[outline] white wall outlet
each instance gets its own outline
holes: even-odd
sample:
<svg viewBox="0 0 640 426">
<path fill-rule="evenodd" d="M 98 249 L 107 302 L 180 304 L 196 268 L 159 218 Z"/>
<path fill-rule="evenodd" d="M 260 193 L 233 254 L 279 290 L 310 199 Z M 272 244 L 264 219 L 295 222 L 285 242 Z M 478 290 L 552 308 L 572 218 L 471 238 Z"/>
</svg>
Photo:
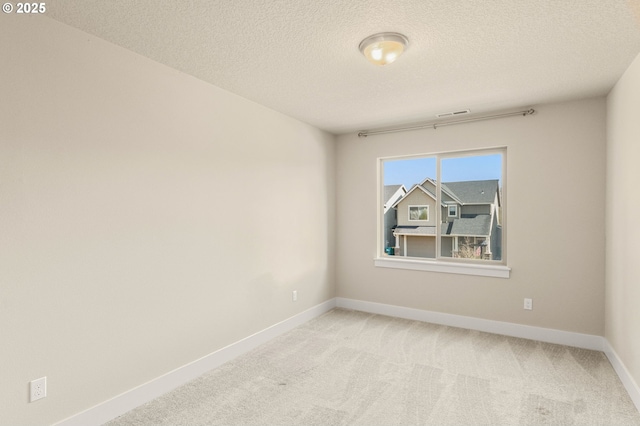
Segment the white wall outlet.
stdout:
<svg viewBox="0 0 640 426">
<path fill-rule="evenodd" d="M 46 397 L 47 393 L 46 376 L 39 379 L 34 380 L 30 382 L 30 403 Z"/>
<path fill-rule="evenodd" d="M 530 298 L 525 298 L 524 301 L 524 309 L 527 310 L 532 310 L 532 299 Z"/>
<path fill-rule="evenodd" d="M 295 302 L 297 301 L 297 291 L 294 290 L 292 293 L 292 301 Z"/>
</svg>

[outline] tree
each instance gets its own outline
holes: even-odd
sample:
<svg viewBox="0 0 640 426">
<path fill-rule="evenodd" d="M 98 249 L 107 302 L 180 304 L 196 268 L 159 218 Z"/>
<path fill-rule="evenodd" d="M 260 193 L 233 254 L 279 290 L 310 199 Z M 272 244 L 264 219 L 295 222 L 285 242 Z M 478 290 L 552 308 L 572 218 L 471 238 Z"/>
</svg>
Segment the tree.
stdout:
<svg viewBox="0 0 640 426">
<path fill-rule="evenodd" d="M 481 246 L 473 241 L 470 237 L 464 237 L 463 241 L 459 243 L 459 248 L 458 253 L 456 257 L 460 258 L 473 259 L 481 259 L 482 253 Z"/>
</svg>

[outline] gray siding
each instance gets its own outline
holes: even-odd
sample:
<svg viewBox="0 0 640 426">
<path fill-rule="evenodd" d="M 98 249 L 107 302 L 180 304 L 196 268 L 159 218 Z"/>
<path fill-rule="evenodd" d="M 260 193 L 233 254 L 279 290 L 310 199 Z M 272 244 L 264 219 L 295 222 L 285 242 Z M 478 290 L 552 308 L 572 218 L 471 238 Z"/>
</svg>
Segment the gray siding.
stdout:
<svg viewBox="0 0 640 426">
<path fill-rule="evenodd" d="M 392 228 L 396 225 L 396 209 L 389 209 L 384 215 L 384 235 L 383 248 L 390 247 L 395 247 L 395 239 Z"/>
<path fill-rule="evenodd" d="M 414 257 L 431 258 L 435 258 L 435 237 L 415 236 L 407 236 L 407 256 Z M 401 246 L 403 242 L 401 238 Z"/>
<path fill-rule="evenodd" d="M 415 189 L 412 193 L 405 196 L 400 202 L 397 207 L 398 213 L 398 225 L 413 226 L 435 226 L 435 200 L 423 192 L 419 189 Z M 409 221 L 409 205 L 429 205 L 429 221 Z"/>
<path fill-rule="evenodd" d="M 441 237 L 441 256 L 444 257 L 452 257 L 452 252 L 453 238 L 449 237 Z"/>
<path fill-rule="evenodd" d="M 494 260 L 502 260 L 502 226 L 498 226 L 494 217 L 494 220 L 491 237 L 490 236 L 490 241 L 492 254 L 491 259 Z"/>
<path fill-rule="evenodd" d="M 491 214 L 491 205 L 464 205 L 461 212 L 463 215 L 468 214 Z"/>
<path fill-rule="evenodd" d="M 461 206 L 456 204 L 457 206 L 457 216 L 453 217 L 449 217 L 448 212 L 448 204 L 443 207 L 441 207 L 441 215 L 443 223 L 451 222 L 452 221 L 458 218 L 460 218 L 461 210 Z"/>
</svg>

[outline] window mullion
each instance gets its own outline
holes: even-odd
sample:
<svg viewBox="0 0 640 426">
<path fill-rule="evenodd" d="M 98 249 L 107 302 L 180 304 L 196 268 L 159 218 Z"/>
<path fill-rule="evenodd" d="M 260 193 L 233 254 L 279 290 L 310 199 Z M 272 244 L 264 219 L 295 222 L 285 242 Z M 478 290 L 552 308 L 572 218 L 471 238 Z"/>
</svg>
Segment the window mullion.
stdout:
<svg viewBox="0 0 640 426">
<path fill-rule="evenodd" d="M 436 154 L 436 192 L 435 215 L 435 231 L 436 238 L 435 251 L 435 258 L 439 260 L 441 253 L 441 191 L 441 167 L 440 156 Z"/>
</svg>

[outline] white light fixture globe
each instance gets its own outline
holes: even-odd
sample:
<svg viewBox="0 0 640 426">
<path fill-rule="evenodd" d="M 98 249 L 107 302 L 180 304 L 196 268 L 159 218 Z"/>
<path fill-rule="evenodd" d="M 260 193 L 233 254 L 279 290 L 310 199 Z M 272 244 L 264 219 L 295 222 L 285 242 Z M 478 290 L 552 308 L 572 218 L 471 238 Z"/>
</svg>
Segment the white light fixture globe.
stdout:
<svg viewBox="0 0 640 426">
<path fill-rule="evenodd" d="M 359 48 L 363 55 L 372 63 L 376 65 L 385 65 L 394 62 L 408 47 L 408 40 L 403 34 L 388 32 L 371 35 L 366 38 L 360 43 Z"/>
</svg>

